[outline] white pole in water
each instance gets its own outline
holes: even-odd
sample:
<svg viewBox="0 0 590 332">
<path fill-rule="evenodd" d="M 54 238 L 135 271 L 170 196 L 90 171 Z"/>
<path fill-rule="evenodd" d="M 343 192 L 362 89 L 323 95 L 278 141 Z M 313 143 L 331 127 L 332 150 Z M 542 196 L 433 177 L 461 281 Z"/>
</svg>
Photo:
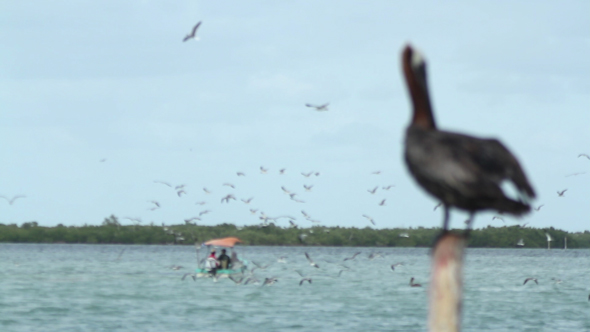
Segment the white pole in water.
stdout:
<svg viewBox="0 0 590 332">
<path fill-rule="evenodd" d="M 552 240 L 552 237 L 548 234 L 550 233 L 546 233 L 546 235 L 548 246 L 548 250 L 550 250 L 550 244 Z"/>
</svg>

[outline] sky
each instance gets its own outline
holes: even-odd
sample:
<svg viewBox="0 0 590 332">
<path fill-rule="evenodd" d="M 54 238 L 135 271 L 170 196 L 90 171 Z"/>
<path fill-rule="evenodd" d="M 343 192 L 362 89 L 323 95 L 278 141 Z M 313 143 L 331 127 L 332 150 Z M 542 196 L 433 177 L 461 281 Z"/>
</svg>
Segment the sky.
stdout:
<svg viewBox="0 0 590 332">
<path fill-rule="evenodd" d="M 38 222 L 41 226 L 98 224 L 113 214 L 124 224 L 135 224 L 138 217 L 142 224 L 179 224 L 207 209 L 198 224 L 258 225 L 261 210 L 269 217 L 292 216 L 301 228 L 314 225 L 301 214 L 302 210 L 323 226 L 391 228 L 400 227 L 441 227 L 442 209 L 432 211 L 438 202 L 423 191 L 410 176 L 403 161 L 403 136 L 410 119 L 410 105 L 400 68 L 400 50 L 409 42 L 423 53 L 428 65 L 428 79 L 437 124 L 441 129 L 500 139 L 519 159 L 539 197 L 532 204 L 543 208 L 522 218 L 493 219 L 494 212 L 478 213 L 474 228 L 521 224 L 539 228 L 553 227 L 576 232 L 590 229 L 590 159 L 577 156 L 590 150 L 590 1 L 483 2 L 389 1 L 220 1 L 97 1 L 4 1 L 0 2 L 0 196 L 25 195 L 12 203 L 0 199 L 0 224 Z M 451 227 L 463 227 L 466 213 L 452 211 Z M 198 40 L 181 41 L 199 20 Z M 328 111 L 318 112 L 304 105 L 329 103 Z M 154 181 L 186 186 L 180 198 L 174 189 Z M 220 199 L 231 192 L 238 199 L 223 204 Z M 276 225 L 288 226 L 287 218 L 279 218 Z M 280 187 L 297 194 L 294 201 Z M 300 173 L 319 172 L 308 178 Z M 374 218 L 374 227 L 363 214 Z M 555 192 L 566 189 L 562 198 Z M 374 195 L 367 191 L 379 186 Z M 253 197 L 249 204 L 240 201 Z"/>
</svg>

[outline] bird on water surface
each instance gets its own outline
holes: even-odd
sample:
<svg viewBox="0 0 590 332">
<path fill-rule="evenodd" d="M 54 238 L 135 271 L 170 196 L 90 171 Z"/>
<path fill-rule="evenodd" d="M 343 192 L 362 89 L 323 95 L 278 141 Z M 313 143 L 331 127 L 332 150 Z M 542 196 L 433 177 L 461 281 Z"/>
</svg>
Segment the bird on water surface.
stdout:
<svg viewBox="0 0 590 332">
<path fill-rule="evenodd" d="M 426 63 L 420 53 L 408 45 L 403 49 L 402 60 L 403 71 L 413 107 L 412 120 L 406 131 L 405 140 L 405 161 L 410 172 L 419 185 L 443 204 L 444 212 L 443 231 L 448 229 L 449 211 L 452 206 L 470 213 L 470 225 L 476 212 L 482 210 L 494 210 L 500 213 L 508 213 L 518 216 L 530 211 L 529 200 L 535 197 L 535 193 L 518 161 L 502 143 L 495 139 L 484 139 L 437 129 L 427 86 Z M 518 190 L 520 197 L 516 199 L 507 197 L 501 187 L 505 181 L 512 183 Z"/>
</svg>

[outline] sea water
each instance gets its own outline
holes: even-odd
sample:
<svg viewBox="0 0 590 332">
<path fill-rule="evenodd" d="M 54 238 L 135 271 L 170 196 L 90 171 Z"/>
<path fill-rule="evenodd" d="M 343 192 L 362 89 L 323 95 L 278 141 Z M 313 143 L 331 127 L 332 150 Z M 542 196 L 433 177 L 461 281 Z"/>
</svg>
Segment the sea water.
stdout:
<svg viewBox="0 0 590 332">
<path fill-rule="evenodd" d="M 195 281 L 189 276 L 182 280 L 184 273 L 192 273 L 197 266 L 197 255 L 193 246 L 28 244 L 0 244 L 0 331 L 336 331 L 426 331 L 427 293 L 430 269 L 429 249 L 421 248 L 283 247 L 258 247 L 244 246 L 236 248 L 239 257 L 250 262 L 251 277 L 258 279 L 259 283 L 237 284 L 227 278 L 199 278 Z M 528 249 L 467 249 L 464 277 L 463 331 L 590 331 L 590 250 Z M 264 278 L 276 277 L 279 281 L 269 286 L 262 286 Z M 411 276 L 424 287 L 409 287 Z M 320 267 L 311 266 L 305 256 L 305 251 Z M 301 275 L 313 279 L 311 284 L 306 282 L 300 286 Z M 524 286 L 523 281 L 529 277 L 538 278 L 538 284 L 530 281 Z M 361 252 L 354 259 L 343 261 L 357 252 Z M 255 269 L 253 262 L 268 267 Z M 390 265 L 403 262 L 392 270 Z M 204 258 L 206 253 L 204 248 L 199 257 Z M 172 266 L 183 266 L 176 271 Z M 278 262 L 282 256 L 285 263 Z"/>
</svg>

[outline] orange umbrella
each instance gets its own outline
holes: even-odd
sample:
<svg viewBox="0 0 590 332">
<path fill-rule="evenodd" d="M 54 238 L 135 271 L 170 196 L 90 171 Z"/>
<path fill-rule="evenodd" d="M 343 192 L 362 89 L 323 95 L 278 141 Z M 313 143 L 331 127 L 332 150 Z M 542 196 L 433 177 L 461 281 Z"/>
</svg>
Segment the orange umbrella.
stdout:
<svg viewBox="0 0 590 332">
<path fill-rule="evenodd" d="M 226 237 L 228 238 L 216 239 L 215 239 L 205 242 L 204 245 L 209 246 L 215 246 L 232 248 L 236 243 L 243 243 L 239 238 L 235 237 Z"/>
</svg>

